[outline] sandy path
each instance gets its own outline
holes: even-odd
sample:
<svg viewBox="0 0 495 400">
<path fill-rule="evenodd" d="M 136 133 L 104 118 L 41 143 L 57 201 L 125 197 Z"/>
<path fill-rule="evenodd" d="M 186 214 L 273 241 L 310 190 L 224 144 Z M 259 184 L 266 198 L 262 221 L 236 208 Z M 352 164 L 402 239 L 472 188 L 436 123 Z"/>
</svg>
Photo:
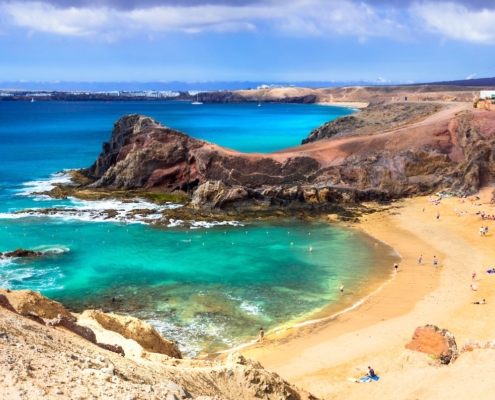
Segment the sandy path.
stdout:
<svg viewBox="0 0 495 400">
<path fill-rule="evenodd" d="M 473 206 L 469 203 L 460 204 L 458 199 L 444 199 L 442 205 L 436 207 L 425 198 L 416 198 L 397 203 L 400 208 L 383 213 L 371 215 L 357 227 L 397 249 L 403 258 L 399 272 L 393 281 L 355 310 L 342 315 L 330 322 L 295 330 L 282 338 L 272 335 L 264 347 L 245 349 L 245 354 L 257 358 L 265 367 L 276 371 L 284 378 L 322 398 L 405 398 L 414 398 L 413 393 L 432 393 L 431 382 L 422 375 L 431 376 L 438 374 L 439 385 L 444 381 L 445 389 L 451 391 L 451 398 L 469 398 L 469 386 L 461 387 L 444 372 L 446 368 L 461 368 L 469 362 L 468 357 L 462 358 L 451 367 L 438 368 L 429 367 L 423 357 L 418 368 L 408 369 L 403 359 L 415 354 L 404 350 L 404 346 L 410 339 L 415 328 L 420 325 L 433 324 L 451 330 L 460 346 L 470 339 L 495 340 L 495 322 L 491 317 L 495 308 L 495 277 L 487 275 L 483 272 L 492 266 L 495 259 L 494 236 L 480 237 L 477 233 L 481 224 L 495 231 L 494 221 L 483 221 L 473 213 L 480 210 L 495 215 L 495 205 Z M 383 378 L 377 386 L 357 385 L 347 382 L 346 377 L 359 375 L 370 363 Z M 482 370 L 472 379 L 479 380 L 477 390 L 489 391 Z M 473 268 L 478 273 L 478 293 L 469 290 Z M 486 297 L 488 304 L 484 306 L 473 306 L 470 302 Z M 491 197 L 491 190 L 484 190 L 482 199 L 486 203 Z M 436 271 L 432 265 L 433 254 L 439 258 L 439 267 Z M 476 371 L 480 364 L 474 360 L 466 369 Z M 423 254 L 423 265 L 417 266 L 418 254 Z M 468 215 L 459 216 L 456 210 L 468 210 Z M 438 210 L 441 215 L 439 222 L 435 217 Z"/>
</svg>

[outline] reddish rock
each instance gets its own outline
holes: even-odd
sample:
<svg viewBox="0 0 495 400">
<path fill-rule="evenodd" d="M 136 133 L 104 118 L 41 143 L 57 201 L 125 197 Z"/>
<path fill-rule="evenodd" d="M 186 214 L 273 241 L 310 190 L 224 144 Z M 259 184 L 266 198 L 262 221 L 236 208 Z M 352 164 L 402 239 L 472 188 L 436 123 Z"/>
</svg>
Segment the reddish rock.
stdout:
<svg viewBox="0 0 495 400">
<path fill-rule="evenodd" d="M 267 154 L 245 154 L 222 148 L 169 128 L 150 118 L 135 114 L 124 116 L 116 122 L 109 143 L 104 143 L 102 152 L 92 167 L 82 171 L 92 181 L 91 188 L 130 189 L 144 189 L 167 193 L 189 194 L 194 208 L 212 208 L 223 209 L 281 207 L 307 207 L 389 200 L 446 190 L 458 195 L 473 194 L 481 187 L 495 183 L 495 112 L 483 113 L 455 108 L 451 105 L 403 103 L 373 106 L 357 114 L 338 119 L 314 130 L 302 146 Z"/>
<path fill-rule="evenodd" d="M 415 331 L 411 342 L 406 345 L 405 347 L 410 350 L 422 352 L 434 356 L 444 364 L 449 364 L 452 358 L 457 352 L 457 347 L 454 336 L 448 331 L 444 329 L 440 329 L 433 325 L 427 325 L 422 327 L 418 327 Z"/>
</svg>

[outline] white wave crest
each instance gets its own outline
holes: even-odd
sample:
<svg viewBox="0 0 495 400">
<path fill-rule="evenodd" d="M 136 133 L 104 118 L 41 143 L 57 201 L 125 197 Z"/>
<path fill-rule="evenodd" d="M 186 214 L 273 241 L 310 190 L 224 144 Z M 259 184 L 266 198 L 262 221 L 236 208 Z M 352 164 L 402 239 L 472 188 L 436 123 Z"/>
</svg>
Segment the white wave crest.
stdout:
<svg viewBox="0 0 495 400">
<path fill-rule="evenodd" d="M 0 261 L 0 287 L 15 289 L 29 289 L 37 291 L 48 290 L 59 290 L 64 287 L 56 283 L 56 278 L 47 276 L 48 275 L 52 275 L 59 270 L 56 268 L 52 268 L 40 270 L 29 267 L 21 267 L 13 262 L 14 259 L 4 259 Z M 56 276 L 63 276 L 60 272 Z M 14 263 L 16 267 L 11 267 Z"/>
<path fill-rule="evenodd" d="M 250 303 L 246 301 L 243 301 L 240 306 L 240 310 L 241 309 L 247 314 L 258 316 L 262 314 L 263 309 L 259 306 L 255 304 Z"/>
<path fill-rule="evenodd" d="M 71 182 L 71 177 L 68 173 L 62 172 L 51 174 L 50 178 L 46 179 L 38 180 L 27 182 L 22 185 L 24 188 L 16 195 L 23 196 L 31 196 L 35 193 L 44 192 L 53 189 L 55 184 L 67 184 Z M 41 195 L 43 196 L 37 196 L 35 199 L 39 200 L 50 199 L 48 196 Z"/>
</svg>

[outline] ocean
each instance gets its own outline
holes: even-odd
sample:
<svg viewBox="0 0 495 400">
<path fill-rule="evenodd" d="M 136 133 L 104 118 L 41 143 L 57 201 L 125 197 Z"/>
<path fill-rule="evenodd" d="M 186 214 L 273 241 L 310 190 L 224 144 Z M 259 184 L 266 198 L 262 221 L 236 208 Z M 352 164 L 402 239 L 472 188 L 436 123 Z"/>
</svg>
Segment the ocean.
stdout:
<svg viewBox="0 0 495 400">
<path fill-rule="evenodd" d="M 391 248 L 355 230 L 316 222 L 309 223 L 295 220 L 243 223 L 218 221 L 214 223 L 193 222 L 188 229 L 178 221 L 167 227 L 158 227 L 139 220 L 128 220 L 125 214 L 137 208 L 165 209 L 179 206 L 172 204 L 160 207 L 146 202 L 55 200 L 36 193 L 50 188 L 53 183 L 67 181 L 65 170 L 90 166 L 99 154 L 102 142 L 109 139 L 113 123 L 125 113 L 138 113 L 152 117 L 166 125 L 202 139 L 241 151 L 266 153 L 299 144 L 312 129 L 328 121 L 352 113 L 351 109 L 314 105 L 258 104 L 206 104 L 194 106 L 184 102 L 0 102 L 0 252 L 20 248 L 44 251 L 44 256 L 37 259 L 0 259 L 0 287 L 37 290 L 77 312 L 90 308 L 136 316 L 149 322 L 167 338 L 177 341 L 185 356 L 194 357 L 201 353 L 220 351 L 245 343 L 255 338 L 261 326 L 269 333 L 309 319 L 322 308 L 331 313 L 350 307 L 387 280 L 398 256 Z M 16 210 L 50 208 L 71 209 L 48 216 L 40 213 L 18 214 Z M 117 209 L 116 217 L 103 218 L 100 210 Z M 344 296 L 340 297 L 339 284 L 345 284 Z"/>
</svg>

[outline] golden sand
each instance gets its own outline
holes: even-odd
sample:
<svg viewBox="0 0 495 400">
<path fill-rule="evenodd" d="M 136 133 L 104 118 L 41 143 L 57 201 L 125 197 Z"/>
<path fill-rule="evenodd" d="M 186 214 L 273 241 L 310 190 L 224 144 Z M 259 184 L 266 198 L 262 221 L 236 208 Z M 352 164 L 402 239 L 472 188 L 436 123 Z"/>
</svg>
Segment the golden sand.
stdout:
<svg viewBox="0 0 495 400">
<path fill-rule="evenodd" d="M 348 399 L 376 398 L 384 399 L 475 398 L 490 398 L 494 387 L 491 371 L 495 369 L 495 350 L 481 350 L 461 356 L 453 365 L 439 366 L 425 355 L 405 350 L 404 345 L 409 342 L 416 327 L 428 324 L 433 324 L 452 331 L 460 348 L 467 340 L 495 341 L 495 320 L 492 316 L 495 308 L 495 277 L 484 272 L 495 265 L 495 222 L 481 219 L 475 212 L 484 211 L 488 214 L 495 214 L 495 205 L 489 204 L 492 188 L 480 192 L 480 207 L 469 201 L 461 204 L 459 198 L 445 198 L 436 206 L 425 197 L 404 200 L 385 211 L 367 216 L 356 227 L 395 248 L 404 257 L 396 277 L 380 291 L 366 300 L 362 305 L 333 319 L 268 337 L 263 344 L 244 349 L 244 355 L 257 358 L 266 368 L 277 372 L 285 379 L 323 399 L 341 398 Z M 381 378 L 379 382 L 359 385 L 348 381 L 347 377 L 361 377 L 370 364 Z M 471 275 L 474 270 L 477 274 L 476 280 L 477 292 L 470 291 Z M 480 226 L 488 226 L 492 234 L 483 237 L 478 234 Z M 482 306 L 470 304 L 484 298 L 488 303 Z M 433 255 L 439 259 L 437 270 L 433 265 Z M 418 258 L 422 253 L 423 263 L 418 266 Z M 459 374 L 469 378 L 459 379 Z M 435 219 L 438 211 L 441 218 Z"/>
</svg>

